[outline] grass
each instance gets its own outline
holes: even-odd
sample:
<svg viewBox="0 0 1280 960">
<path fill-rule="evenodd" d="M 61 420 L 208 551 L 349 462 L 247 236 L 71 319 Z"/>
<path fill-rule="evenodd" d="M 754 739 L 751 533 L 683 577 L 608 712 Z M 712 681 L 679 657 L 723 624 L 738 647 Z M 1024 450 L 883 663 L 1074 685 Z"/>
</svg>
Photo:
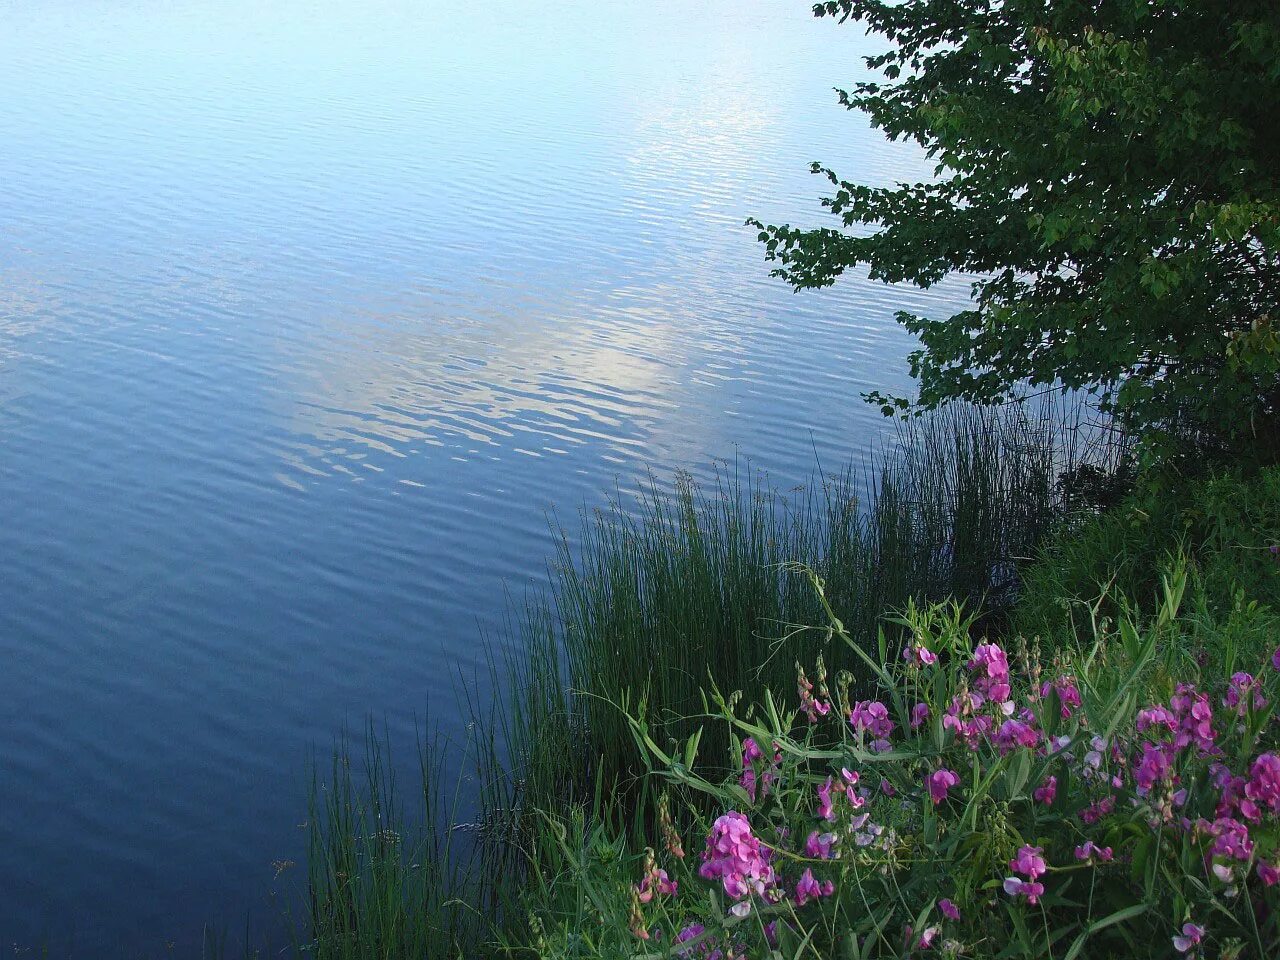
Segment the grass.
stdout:
<svg viewBox="0 0 1280 960">
<path fill-rule="evenodd" d="M 793 573 L 797 562 L 813 568 L 827 584 L 826 596 L 854 640 L 871 650 L 885 613 L 912 601 L 960 597 L 983 606 L 990 626 L 1007 616 L 1018 587 L 1017 570 L 1056 526 L 1067 503 L 1059 479 L 1082 463 L 1104 462 L 1117 453 L 1088 443 L 1082 408 L 1045 405 L 955 410 L 907 425 L 873 463 L 783 494 L 769 488 L 767 477 L 743 467 L 727 468 L 707 487 L 682 476 L 668 486 L 650 478 L 633 502 L 622 498 L 584 516 L 577 548 L 562 533 L 550 591 L 511 611 L 508 657 L 493 661 L 496 686 L 508 693 L 498 704 L 469 704 L 473 722 L 465 745 L 433 741 L 419 746 L 421 787 L 404 803 L 383 751 L 372 736 L 362 767 L 341 754 L 315 785 L 305 938 L 297 952 L 326 960 L 535 954 L 541 923 L 526 904 L 588 895 L 564 881 L 577 857 L 621 856 L 642 846 L 653 797 L 621 707 L 645 713 L 654 741 L 683 740 L 700 728 L 704 689 L 739 690 L 747 700 L 794 687 L 796 661 L 811 662 L 820 637 L 795 625 L 827 622 L 808 580 Z M 698 770 L 714 778 L 733 762 L 728 738 L 718 729 L 703 738 Z M 470 772 L 470 796 L 442 797 L 444 770 L 460 758 Z M 843 670 L 855 688 L 868 678 L 832 644 L 832 679 Z M 461 809 L 477 809 L 466 829 L 457 829 Z M 561 904 L 562 913 L 589 912 L 589 903 Z"/>
</svg>

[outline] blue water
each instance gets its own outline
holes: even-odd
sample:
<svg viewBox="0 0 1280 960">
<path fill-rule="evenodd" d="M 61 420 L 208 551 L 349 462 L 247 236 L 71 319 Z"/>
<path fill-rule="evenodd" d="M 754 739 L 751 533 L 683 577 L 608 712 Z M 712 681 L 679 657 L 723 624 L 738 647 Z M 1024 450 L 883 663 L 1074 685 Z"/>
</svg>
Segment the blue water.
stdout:
<svg viewBox="0 0 1280 960">
<path fill-rule="evenodd" d="M 892 320 L 895 309 L 945 310 L 964 290 L 890 290 L 851 275 L 831 291 L 798 295 L 771 278 L 745 218 L 825 224 L 809 162 L 818 158 L 865 182 L 926 176 L 924 159 L 838 108 L 831 88 L 858 79 L 868 43 L 856 30 L 810 19 L 807 2 L 516 2 L 499 5 L 363 0 L 6 0 L 0 17 L 0 944 L 72 946 L 85 956 L 192 950 L 206 920 L 237 930 L 280 912 L 273 860 L 300 859 L 308 751 L 374 715 L 405 745 L 427 712 L 449 732 L 456 689 L 483 661 L 478 638 L 501 617 L 503 587 L 517 593 L 540 579 L 551 544 L 546 511 L 569 518 L 652 467 L 706 474 L 716 457 L 749 456 L 782 487 L 807 478 L 816 452 L 833 464 L 871 448 L 884 427 L 859 391 L 904 385 L 908 338 Z"/>
</svg>

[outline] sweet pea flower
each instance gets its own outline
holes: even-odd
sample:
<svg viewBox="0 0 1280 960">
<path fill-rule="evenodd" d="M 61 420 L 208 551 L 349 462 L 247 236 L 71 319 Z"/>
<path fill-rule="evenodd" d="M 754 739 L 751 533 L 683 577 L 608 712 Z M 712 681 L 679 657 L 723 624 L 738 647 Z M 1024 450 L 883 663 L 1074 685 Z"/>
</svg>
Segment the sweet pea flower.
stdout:
<svg viewBox="0 0 1280 960">
<path fill-rule="evenodd" d="M 915 644 L 903 648 L 902 657 L 911 665 L 931 666 L 937 662 L 937 655 L 921 644 Z"/>
<path fill-rule="evenodd" d="M 1273 653 L 1271 659 L 1271 663 L 1274 669 L 1280 671 L 1280 647 L 1278 647 Z"/>
<path fill-rule="evenodd" d="M 951 900 L 947 898 L 943 898 L 938 902 L 938 906 L 943 915 L 952 921 L 960 919 L 960 911 Z"/>
<path fill-rule="evenodd" d="M 860 701 L 850 711 L 849 720 L 855 731 L 865 731 L 875 738 L 869 747 L 875 752 L 886 752 L 890 747 L 888 739 L 895 727 L 889 716 L 888 708 L 882 703 L 877 701 Z"/>
<path fill-rule="evenodd" d="M 1205 932 L 1204 927 L 1188 922 L 1183 925 L 1181 935 L 1172 937 L 1173 945 L 1178 952 L 1185 953 L 1190 951 L 1201 942 Z"/>
<path fill-rule="evenodd" d="M 1113 859 L 1113 851 L 1110 846 L 1100 848 L 1091 840 L 1087 840 L 1084 844 L 1076 847 L 1074 853 L 1076 860 L 1092 862 L 1107 862 Z"/>
<path fill-rule="evenodd" d="M 1006 701 L 1010 694 L 1008 661 L 1003 649 L 994 643 L 986 643 L 978 645 L 967 666 L 969 670 L 976 673 L 975 686 L 985 697 L 997 701 Z"/>
<path fill-rule="evenodd" d="M 830 859 L 834 857 L 833 848 L 837 840 L 836 834 L 829 832 L 823 833 L 813 830 L 806 840 L 804 851 L 806 856 L 812 859 Z"/>
<path fill-rule="evenodd" d="M 1280 881 L 1280 870 L 1274 865 L 1260 859 L 1257 864 L 1256 871 L 1258 876 L 1266 886 L 1270 887 Z"/>
<path fill-rule="evenodd" d="M 916 949 L 926 950 L 931 948 L 935 940 L 941 931 L 941 926 L 934 925 L 925 929 L 917 940 Z"/>
<path fill-rule="evenodd" d="M 1047 697 L 1051 689 L 1057 693 L 1060 705 L 1060 712 L 1062 719 L 1069 719 L 1075 710 L 1081 706 L 1082 702 L 1080 693 L 1073 677 L 1064 675 L 1051 683 L 1046 681 L 1041 688 L 1040 693 L 1041 697 Z"/>
<path fill-rule="evenodd" d="M 828 776 L 824 784 L 820 785 L 817 789 L 817 794 L 819 799 L 818 812 L 819 817 L 829 821 L 834 819 L 834 809 L 832 800 L 833 778 Z"/>
<path fill-rule="evenodd" d="M 1247 672 L 1237 672 L 1230 678 L 1228 690 L 1223 700 L 1223 705 L 1236 711 L 1237 716 L 1243 716 L 1251 708 L 1261 711 L 1267 704 L 1267 699 L 1262 695 L 1260 682 Z"/>
<path fill-rule="evenodd" d="M 755 894 L 761 895 L 777 881 L 770 861 L 771 851 L 761 845 L 753 833 L 749 822 L 745 816 L 735 811 L 730 811 L 715 820 L 707 840 L 699 875 L 708 880 L 721 879 L 726 895 L 736 900 Z"/>
<path fill-rule="evenodd" d="M 1010 719 L 1003 722 L 995 737 L 995 741 L 1002 754 L 1007 753 L 1019 747 L 1029 748 L 1033 749 L 1039 745 L 1041 738 L 1040 733 L 1027 723 L 1020 720 Z"/>
<path fill-rule="evenodd" d="M 1034 800 L 1045 805 L 1052 805 L 1056 797 L 1057 785 L 1057 777 L 1050 775 L 1045 780 L 1042 785 L 1034 790 L 1033 795 Z"/>
<path fill-rule="evenodd" d="M 1019 849 L 1015 859 L 1009 862 L 1011 870 L 1026 876 L 1028 880 L 1034 880 L 1045 873 L 1047 869 L 1047 864 L 1043 857 L 1043 848 L 1037 846 L 1025 845 Z"/>
<path fill-rule="evenodd" d="M 1008 895 L 1015 897 L 1022 896 L 1026 898 L 1028 903 L 1033 905 L 1038 903 L 1039 898 L 1044 892 L 1044 885 L 1038 882 L 1027 882 L 1017 877 L 1011 876 L 1004 879 L 1003 888 Z"/>
<path fill-rule="evenodd" d="M 913 707 L 911 713 L 910 725 L 913 730 L 918 729 L 928 718 L 930 714 L 930 709 L 928 704 L 924 702 L 917 702 Z"/>
<path fill-rule="evenodd" d="M 926 777 L 925 782 L 932 800 L 935 806 L 941 803 L 947 796 L 949 789 L 958 785 L 960 781 L 959 777 L 954 771 L 942 768 Z"/>
<path fill-rule="evenodd" d="M 834 885 L 832 881 L 827 881 L 820 883 L 815 879 L 811 869 L 806 868 L 796 886 L 795 899 L 797 906 L 803 906 L 810 900 L 833 895 Z"/>
<path fill-rule="evenodd" d="M 1267 807 L 1274 813 L 1280 813 L 1280 757 L 1272 753 L 1264 753 L 1255 759 L 1250 770 L 1250 778 L 1244 789 L 1245 796 L 1258 805 Z"/>
</svg>

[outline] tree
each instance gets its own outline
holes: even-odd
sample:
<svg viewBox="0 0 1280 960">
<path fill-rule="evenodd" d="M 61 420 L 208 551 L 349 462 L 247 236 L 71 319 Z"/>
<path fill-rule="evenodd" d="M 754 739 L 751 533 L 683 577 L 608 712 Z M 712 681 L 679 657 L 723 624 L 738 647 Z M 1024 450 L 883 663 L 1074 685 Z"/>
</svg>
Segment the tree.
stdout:
<svg viewBox="0 0 1280 960">
<path fill-rule="evenodd" d="M 815 14 L 858 23 L 891 42 L 889 51 L 866 59 L 882 79 L 837 92 L 844 107 L 863 111 L 891 138 L 916 140 L 937 163 L 931 181 L 878 188 L 852 183 L 816 163 L 835 189 L 822 203 L 844 223 L 842 228 L 800 229 L 752 221 L 778 274 L 798 288 L 826 286 L 850 268 L 864 267 L 874 279 L 929 285 L 954 272 L 978 276 L 969 308 L 946 318 L 898 314 L 922 345 L 909 359 L 919 390 L 915 401 L 870 393 L 886 412 L 928 410 L 955 398 L 991 404 L 1018 397 L 1031 388 L 1086 388 L 1160 456 L 1176 448 L 1277 459 L 1280 439 L 1280 0 L 841 0 L 815 5 Z"/>
</svg>

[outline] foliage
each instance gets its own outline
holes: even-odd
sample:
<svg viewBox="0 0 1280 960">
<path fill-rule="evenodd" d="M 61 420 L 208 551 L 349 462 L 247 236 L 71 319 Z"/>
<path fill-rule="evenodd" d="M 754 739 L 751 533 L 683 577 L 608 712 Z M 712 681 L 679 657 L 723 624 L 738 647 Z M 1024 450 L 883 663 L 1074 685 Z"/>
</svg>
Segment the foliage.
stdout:
<svg viewBox="0 0 1280 960">
<path fill-rule="evenodd" d="M 1078 516 L 1047 541 L 1035 562 L 1023 566 L 1022 589 L 1013 619 L 1016 630 L 1054 644 L 1073 636 L 1073 621 L 1116 614 L 1120 597 L 1149 610 L 1159 588 L 1159 570 L 1170 554 L 1184 552 L 1190 564 L 1189 603 L 1224 623 L 1245 618 L 1268 620 L 1265 614 L 1249 607 L 1260 604 L 1280 615 L 1280 468 L 1272 467 L 1248 477 L 1226 475 L 1186 484 L 1175 490 L 1140 489 L 1112 511 L 1089 517 Z"/>
<path fill-rule="evenodd" d="M 643 714 L 632 719 L 636 740 L 679 804 L 694 792 L 713 798 L 718 816 L 700 826 L 706 844 L 684 842 L 662 815 L 649 851 L 627 859 L 600 838 L 562 828 L 557 835 L 581 898 L 576 914 L 546 912 L 537 954 L 546 957 L 1051 957 L 1272 956 L 1279 947 L 1280 758 L 1274 711 L 1280 691 L 1280 650 L 1225 649 L 1227 669 L 1196 676 L 1196 625 L 1179 615 L 1186 570 L 1176 561 L 1165 573 L 1159 610 L 1142 622 L 1125 616 L 1102 626 L 1079 648 L 1044 660 L 1034 647 L 973 642 L 971 619 L 955 604 L 908 608 L 900 622 L 914 637 L 903 658 L 880 665 L 888 650 L 862 651 L 830 611 L 833 636 L 861 656 L 882 684 L 878 701 L 853 701 L 839 682 L 832 693 L 801 676 L 798 709 L 772 694 L 744 713 L 738 696 L 712 695 L 708 708 L 741 739 L 742 772 L 721 783 L 707 780 L 692 770 L 697 737 L 675 751 L 655 743 Z"/>
<path fill-rule="evenodd" d="M 799 288 L 829 285 L 847 269 L 864 266 L 873 278 L 928 286 L 950 274 L 977 275 L 972 306 L 948 317 L 898 315 L 923 344 L 911 357 L 922 409 L 959 397 L 985 403 L 1016 395 L 1026 384 L 1093 389 L 1162 458 L 1192 440 L 1198 451 L 1275 460 L 1280 454 L 1280 133 L 1273 112 L 1280 95 L 1280 6 L 1272 0 L 945 0 L 831 0 L 815 5 L 816 14 L 854 21 L 893 44 L 866 62 L 883 76 L 839 92 L 841 104 L 863 112 L 891 138 L 917 141 L 938 164 L 933 180 L 883 187 L 854 183 L 815 163 L 834 188 L 824 204 L 847 228 L 800 229 L 754 222 L 777 273 Z M 908 407 L 907 400 L 872 394 L 887 412 Z"/>
<path fill-rule="evenodd" d="M 850 471 L 784 497 L 757 475 L 727 474 L 711 489 L 681 478 L 671 490 L 652 482 L 641 494 L 639 505 L 620 503 L 586 518 L 578 550 L 562 540 L 551 605 L 533 601 L 521 621 L 524 628 L 508 671 L 516 681 L 502 741 L 510 748 L 511 776 L 492 778 L 511 787 L 504 809 L 554 809 L 567 802 L 590 802 L 599 784 L 634 797 L 641 772 L 625 719 L 613 705 L 645 703 L 656 736 L 684 738 L 693 733 L 703 690 L 709 681 L 753 695 L 788 681 L 794 662 L 812 648 L 811 636 L 788 625 L 814 622 L 822 612 L 812 592 L 786 569 L 795 560 L 814 567 L 831 584 L 828 598 L 858 642 L 874 642 L 884 611 L 914 601 L 983 597 L 994 616 L 1012 599 L 1014 562 L 1032 554 L 1060 511 L 1055 475 L 1071 465 L 1105 457 L 1084 443 L 1078 407 L 1030 406 L 1000 410 L 955 408 L 903 427 L 897 447 L 863 478 Z M 733 761 L 726 731 L 710 729 L 700 759 L 712 770 L 724 770 Z M 860 663 L 837 647 L 827 663 L 833 671 L 850 668 L 864 686 L 872 679 Z"/>
</svg>

